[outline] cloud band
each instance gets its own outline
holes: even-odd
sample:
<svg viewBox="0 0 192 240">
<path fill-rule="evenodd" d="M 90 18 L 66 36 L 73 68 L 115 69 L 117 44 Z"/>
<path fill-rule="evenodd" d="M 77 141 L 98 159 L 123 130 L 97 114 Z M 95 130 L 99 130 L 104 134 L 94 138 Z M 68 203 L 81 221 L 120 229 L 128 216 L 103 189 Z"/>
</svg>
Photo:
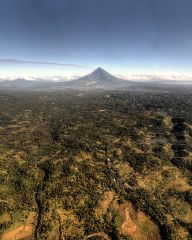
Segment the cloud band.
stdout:
<svg viewBox="0 0 192 240">
<path fill-rule="evenodd" d="M 0 64 L 29 64 L 46 65 L 58 66 L 65 67 L 74 67 L 86 69 L 92 69 L 92 67 L 83 65 L 73 64 L 69 64 L 54 62 L 38 61 L 25 60 L 11 59 L 0 59 Z"/>
</svg>

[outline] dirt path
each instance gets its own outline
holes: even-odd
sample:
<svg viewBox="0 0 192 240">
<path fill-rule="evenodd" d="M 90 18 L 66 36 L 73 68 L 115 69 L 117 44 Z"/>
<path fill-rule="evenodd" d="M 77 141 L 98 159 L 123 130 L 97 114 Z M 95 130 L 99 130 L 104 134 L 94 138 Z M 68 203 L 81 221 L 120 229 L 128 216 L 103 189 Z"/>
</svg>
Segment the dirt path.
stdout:
<svg viewBox="0 0 192 240">
<path fill-rule="evenodd" d="M 124 232 L 133 237 L 137 230 L 137 226 L 131 218 L 130 214 L 128 209 L 125 209 L 125 214 L 124 212 L 125 217 L 124 215 L 125 219 L 124 222 L 121 227 L 123 231 Z"/>
<path fill-rule="evenodd" d="M 32 227 L 30 226 L 25 226 L 21 227 L 23 229 L 21 229 L 17 232 L 15 236 L 15 240 L 22 239 L 26 237 L 28 237 L 32 236 Z"/>
<path fill-rule="evenodd" d="M 24 226 L 21 226 L 5 234 L 4 235 L 2 239 L 5 240 L 17 240 L 26 238 L 32 236 L 32 226 L 28 226 L 22 225 Z"/>
<path fill-rule="evenodd" d="M 102 238 L 106 240 L 111 240 L 111 238 L 106 234 L 102 232 L 98 232 L 100 233 L 94 233 L 89 235 L 82 240 L 86 240 L 92 237 L 97 237 L 97 236 Z"/>
</svg>

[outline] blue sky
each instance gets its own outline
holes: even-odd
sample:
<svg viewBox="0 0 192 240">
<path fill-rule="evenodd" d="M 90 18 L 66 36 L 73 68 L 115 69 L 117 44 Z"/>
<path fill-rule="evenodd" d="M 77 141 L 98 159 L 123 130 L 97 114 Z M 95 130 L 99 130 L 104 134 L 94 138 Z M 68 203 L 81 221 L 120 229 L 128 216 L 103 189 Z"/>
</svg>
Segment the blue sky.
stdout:
<svg viewBox="0 0 192 240">
<path fill-rule="evenodd" d="M 130 73 L 177 72 L 182 73 L 191 72 L 192 60 L 192 0 L 186 0 L 74 0 L 0 0 L 0 77 L 12 75 L 16 76 L 29 75 L 48 75 L 64 75 L 68 73 L 81 74 L 90 72 L 93 69 L 100 66 L 113 73 L 126 74 Z M 60 65 L 61 64 L 71 64 L 70 66 Z"/>
</svg>

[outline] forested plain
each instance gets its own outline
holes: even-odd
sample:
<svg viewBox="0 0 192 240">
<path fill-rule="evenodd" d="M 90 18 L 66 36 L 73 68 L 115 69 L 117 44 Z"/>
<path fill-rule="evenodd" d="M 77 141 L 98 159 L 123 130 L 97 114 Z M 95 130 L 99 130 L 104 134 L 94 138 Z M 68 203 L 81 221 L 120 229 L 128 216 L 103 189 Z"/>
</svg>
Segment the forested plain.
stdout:
<svg viewBox="0 0 192 240">
<path fill-rule="evenodd" d="M 121 240 L 129 239 L 140 240 L 188 240 L 192 238 L 192 145 L 192 94 L 172 93 L 142 93 L 119 91 L 98 91 L 90 92 L 70 90 L 61 92 L 38 92 L 0 91 L 0 238 L 5 240 L 12 239 L 27 240 L 31 239 L 46 240 L 110 239 Z"/>
</svg>

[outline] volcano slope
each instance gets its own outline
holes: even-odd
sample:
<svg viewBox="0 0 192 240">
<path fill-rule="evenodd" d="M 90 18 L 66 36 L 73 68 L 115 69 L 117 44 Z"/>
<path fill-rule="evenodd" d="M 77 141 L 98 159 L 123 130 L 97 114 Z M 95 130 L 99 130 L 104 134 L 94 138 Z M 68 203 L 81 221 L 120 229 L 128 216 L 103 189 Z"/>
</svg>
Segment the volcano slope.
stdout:
<svg viewBox="0 0 192 240">
<path fill-rule="evenodd" d="M 178 239 L 191 239 L 192 229 L 192 181 L 191 177 L 192 165 L 192 94 L 154 94 L 150 93 L 142 94 L 113 91 L 100 92 L 96 93 L 73 91 L 52 93 L 34 92 L 0 92 L 0 210 L 0 219 L 1 239 L 36 239 L 40 240 L 80 239 L 133 239 L 139 240 Z"/>
</svg>

